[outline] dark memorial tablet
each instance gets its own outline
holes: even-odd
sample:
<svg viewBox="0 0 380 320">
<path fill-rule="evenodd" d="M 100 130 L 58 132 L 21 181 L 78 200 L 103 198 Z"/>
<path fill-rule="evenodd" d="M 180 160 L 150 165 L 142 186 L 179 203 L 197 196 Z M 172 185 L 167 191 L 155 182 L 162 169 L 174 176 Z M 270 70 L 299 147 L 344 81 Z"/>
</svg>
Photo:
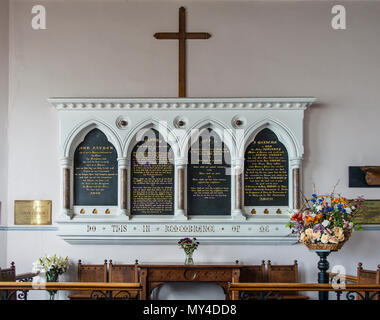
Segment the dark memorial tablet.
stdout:
<svg viewBox="0 0 380 320">
<path fill-rule="evenodd" d="M 210 129 L 203 131 L 197 142 L 192 145 L 188 154 L 187 179 L 188 190 L 187 193 L 187 215 L 231 215 L 231 188 L 230 161 L 230 153 L 228 149 L 215 132 Z"/>
<path fill-rule="evenodd" d="M 284 145 L 280 142 L 275 134 L 271 130 L 266 128 L 259 132 L 252 143 L 247 148 L 245 154 L 244 179 L 244 200 L 245 206 L 288 206 L 289 197 L 288 194 L 289 189 L 288 184 L 288 154 Z"/>
<path fill-rule="evenodd" d="M 117 153 L 113 145 L 107 139 L 104 133 L 98 129 L 94 129 L 87 134 L 84 140 L 77 148 L 74 155 L 74 205 L 93 206 L 110 206 L 117 205 L 118 195 L 118 170 Z"/>
<path fill-rule="evenodd" d="M 136 144 L 132 151 L 131 160 L 131 215 L 145 215 L 149 214 L 160 215 L 170 215 L 174 213 L 174 164 L 173 166 L 174 155 L 170 146 L 155 129 L 149 129 L 144 134 L 141 141 Z"/>
<path fill-rule="evenodd" d="M 349 187 L 372 188 L 380 188 L 380 166 L 349 166 Z"/>
</svg>

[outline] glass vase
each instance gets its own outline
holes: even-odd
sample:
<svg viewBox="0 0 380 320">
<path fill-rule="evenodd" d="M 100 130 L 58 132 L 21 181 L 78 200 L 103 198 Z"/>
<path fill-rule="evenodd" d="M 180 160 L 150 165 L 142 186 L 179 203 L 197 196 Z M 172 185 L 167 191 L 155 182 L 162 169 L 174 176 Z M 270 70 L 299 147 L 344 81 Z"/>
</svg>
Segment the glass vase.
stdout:
<svg viewBox="0 0 380 320">
<path fill-rule="evenodd" d="M 186 256 L 185 263 L 183 264 L 188 265 L 193 265 L 194 263 L 193 256 L 193 252 L 185 252 Z"/>
<path fill-rule="evenodd" d="M 55 270 L 51 270 L 47 272 L 46 273 L 46 281 L 49 282 L 57 282 L 59 274 Z M 54 300 L 57 292 L 57 290 L 48 290 L 50 296 L 50 300 Z"/>
</svg>

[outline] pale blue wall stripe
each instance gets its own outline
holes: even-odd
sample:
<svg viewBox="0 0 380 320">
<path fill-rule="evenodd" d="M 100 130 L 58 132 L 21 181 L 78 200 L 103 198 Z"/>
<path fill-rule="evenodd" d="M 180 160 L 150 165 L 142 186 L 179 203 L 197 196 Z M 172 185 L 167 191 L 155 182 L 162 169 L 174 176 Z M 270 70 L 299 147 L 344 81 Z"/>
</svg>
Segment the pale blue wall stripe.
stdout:
<svg viewBox="0 0 380 320">
<path fill-rule="evenodd" d="M 43 227 L 39 226 L 33 227 L 13 226 L 5 227 L 7 226 L 0 226 L 0 231 L 58 231 L 58 227 L 52 227 L 54 226 L 48 227 Z"/>
</svg>

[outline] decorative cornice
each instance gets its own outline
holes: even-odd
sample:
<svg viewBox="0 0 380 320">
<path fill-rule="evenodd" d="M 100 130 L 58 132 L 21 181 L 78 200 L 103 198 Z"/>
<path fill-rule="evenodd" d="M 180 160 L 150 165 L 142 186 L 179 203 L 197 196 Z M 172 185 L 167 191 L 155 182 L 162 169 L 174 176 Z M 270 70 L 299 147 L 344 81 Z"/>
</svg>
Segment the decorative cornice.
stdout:
<svg viewBox="0 0 380 320">
<path fill-rule="evenodd" d="M 268 109 L 273 110 L 306 110 L 316 99 L 314 98 L 51 98 L 47 100 L 58 110 L 137 110 L 197 110 L 201 109 L 214 110 L 264 110 Z"/>
</svg>

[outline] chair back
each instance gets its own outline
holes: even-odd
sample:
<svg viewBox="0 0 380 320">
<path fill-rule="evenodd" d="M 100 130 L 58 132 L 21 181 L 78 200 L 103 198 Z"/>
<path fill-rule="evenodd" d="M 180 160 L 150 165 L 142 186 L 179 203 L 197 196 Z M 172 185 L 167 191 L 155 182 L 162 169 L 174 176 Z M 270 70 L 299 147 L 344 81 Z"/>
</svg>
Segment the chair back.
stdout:
<svg viewBox="0 0 380 320">
<path fill-rule="evenodd" d="M 358 264 L 357 271 L 357 284 L 380 284 L 380 265 L 378 265 L 378 269 L 376 271 L 372 270 L 367 270 L 363 269 L 363 265 L 360 261 Z M 357 300 L 362 300 L 365 296 L 365 292 L 361 292 L 357 294 Z M 379 295 L 374 296 L 374 300 L 378 300 L 380 299 Z"/>
<path fill-rule="evenodd" d="M 271 283 L 298 283 L 298 265 L 297 260 L 295 260 L 293 265 L 272 265 L 270 260 L 268 260 L 267 267 L 268 282 Z M 298 292 L 290 291 L 281 293 L 285 296 L 298 295 Z"/>
<path fill-rule="evenodd" d="M 138 273 L 137 264 L 113 264 L 111 259 L 109 265 L 109 282 L 124 283 L 137 283 L 138 281 Z"/>
<path fill-rule="evenodd" d="M 16 280 L 16 276 L 15 263 L 11 261 L 11 264 L 10 268 L 2 269 L 0 267 L 0 281 L 3 282 L 15 282 Z M 16 295 L 16 291 L 2 290 L 0 290 L 0 300 L 7 299 L 11 300 L 15 300 L 17 299 Z"/>
<path fill-rule="evenodd" d="M 295 260 L 293 265 L 271 265 L 271 261 L 269 259 L 268 262 L 268 282 L 271 283 L 298 283 L 298 265 L 297 260 Z"/>
<path fill-rule="evenodd" d="M 16 276 L 15 263 L 13 262 L 11 262 L 11 264 L 10 268 L 4 269 L 0 269 L 0 281 L 5 282 L 12 282 L 16 281 Z"/>
<path fill-rule="evenodd" d="M 265 262 L 264 259 L 260 265 L 251 265 L 240 268 L 240 273 L 239 282 L 251 282 L 262 283 L 266 282 Z"/>
<path fill-rule="evenodd" d="M 81 260 L 79 260 L 78 263 L 78 282 L 107 282 L 107 260 L 104 261 L 104 264 L 82 264 Z"/>
</svg>

